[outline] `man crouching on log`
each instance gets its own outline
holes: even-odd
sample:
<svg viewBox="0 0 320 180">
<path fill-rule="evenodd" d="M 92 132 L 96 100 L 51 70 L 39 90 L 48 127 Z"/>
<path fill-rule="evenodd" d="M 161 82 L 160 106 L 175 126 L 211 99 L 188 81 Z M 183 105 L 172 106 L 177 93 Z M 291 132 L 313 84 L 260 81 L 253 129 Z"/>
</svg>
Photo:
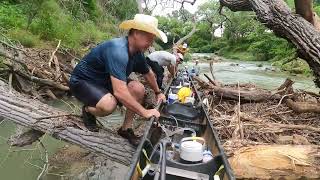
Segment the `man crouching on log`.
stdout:
<svg viewBox="0 0 320 180">
<path fill-rule="evenodd" d="M 165 95 L 161 93 L 156 81 L 154 74 L 149 69 L 144 56 L 143 52 L 147 50 L 153 43 L 156 35 L 166 44 L 167 38 L 165 34 L 157 28 L 158 24 L 158 20 L 154 17 L 142 14 L 136 14 L 133 20 L 128 20 L 121 23 L 119 27 L 122 29 L 129 30 L 128 36 L 113 39 L 103 42 L 93 49 L 81 60 L 72 73 L 70 80 L 70 89 L 74 96 L 84 104 L 82 109 L 84 125 L 91 131 L 98 131 L 96 120 L 96 116 L 106 116 L 110 114 L 115 110 L 117 105 L 124 105 L 127 109 L 124 121 L 122 127 L 118 130 L 118 134 L 129 141 L 132 145 L 136 146 L 139 144 L 140 138 L 135 135 L 132 129 L 132 123 L 135 113 L 145 118 L 149 118 L 153 116 L 157 118 L 161 115 L 156 109 L 145 109 L 141 104 L 143 100 L 145 91 L 144 85 L 139 82 L 128 79 L 131 72 L 137 72 L 142 74 L 157 96 L 158 101 L 165 100 Z"/>
</svg>

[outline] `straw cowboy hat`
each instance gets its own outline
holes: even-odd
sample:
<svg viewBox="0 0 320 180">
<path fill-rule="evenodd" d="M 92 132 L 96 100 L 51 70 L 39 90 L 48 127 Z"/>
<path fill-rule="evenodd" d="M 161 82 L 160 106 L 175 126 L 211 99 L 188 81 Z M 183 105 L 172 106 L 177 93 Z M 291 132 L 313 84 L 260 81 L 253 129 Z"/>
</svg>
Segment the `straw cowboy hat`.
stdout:
<svg viewBox="0 0 320 180">
<path fill-rule="evenodd" d="M 127 20 L 121 23 L 119 26 L 122 29 L 128 30 L 131 29 L 135 29 L 143 31 L 154 34 L 155 35 L 159 38 L 165 43 L 167 43 L 167 37 L 165 34 L 165 33 L 158 29 L 158 21 L 155 17 L 147 15 L 141 14 L 136 14 L 133 20 Z"/>
</svg>

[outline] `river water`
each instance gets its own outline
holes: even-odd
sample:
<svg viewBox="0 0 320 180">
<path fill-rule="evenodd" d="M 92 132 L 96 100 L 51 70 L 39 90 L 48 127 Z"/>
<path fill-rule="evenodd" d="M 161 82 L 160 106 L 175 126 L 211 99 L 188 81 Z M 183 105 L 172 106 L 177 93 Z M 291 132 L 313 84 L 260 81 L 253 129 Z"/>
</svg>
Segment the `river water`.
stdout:
<svg viewBox="0 0 320 180">
<path fill-rule="evenodd" d="M 319 92 L 319 88 L 316 88 L 311 78 L 306 77 L 301 75 L 293 75 L 286 72 L 282 72 L 275 67 L 271 66 L 269 62 L 242 61 L 230 60 L 224 60 L 218 63 L 214 63 L 213 68 L 213 72 L 216 79 L 225 84 L 236 83 L 251 83 L 255 84 L 259 87 L 271 90 L 276 88 L 280 86 L 284 82 L 286 78 L 290 78 L 295 82 L 293 86 L 296 89 L 301 89 L 315 92 Z M 208 63 L 199 63 L 201 70 L 200 78 L 207 80 L 204 76 L 204 73 L 211 77 L 210 68 Z M 194 64 L 193 62 L 184 64 L 190 69 Z"/>
<path fill-rule="evenodd" d="M 295 81 L 294 87 L 298 89 L 303 89 L 316 92 L 320 90 L 314 86 L 312 79 L 300 76 L 293 76 L 289 74 L 277 71 L 272 71 L 267 69 L 276 69 L 268 63 L 235 61 L 227 60 L 214 64 L 214 74 L 217 79 L 225 84 L 230 83 L 254 83 L 261 88 L 274 89 L 280 86 L 284 81 L 288 77 Z M 9 147 L 6 142 L 9 136 L 14 133 L 15 127 L 14 123 L 7 120 L 0 123 L 0 169 L 1 179 L 7 180 L 32 180 L 36 179 L 41 170 L 39 167 L 42 167 L 43 163 L 41 159 L 43 154 L 38 143 L 22 148 L 17 148 Z M 42 140 L 50 155 L 54 154 L 57 150 L 67 144 L 67 143 L 54 139 L 49 136 L 45 136 Z M 76 108 L 71 108 L 70 103 L 75 105 L 78 112 L 81 105 L 73 99 L 67 99 L 66 101 L 58 100 L 49 102 L 50 105 L 57 107 L 70 112 L 74 111 Z M 108 126 L 111 124 L 114 128 L 119 127 L 123 119 L 123 115 L 118 112 L 102 119 L 103 124 Z M 205 73 L 211 77 L 208 63 L 200 63 L 201 71 L 201 78 L 206 79 L 203 75 Z M 61 179 L 60 177 L 53 175 L 48 175 L 45 179 Z M 195 63 L 186 63 L 190 68 Z"/>
</svg>

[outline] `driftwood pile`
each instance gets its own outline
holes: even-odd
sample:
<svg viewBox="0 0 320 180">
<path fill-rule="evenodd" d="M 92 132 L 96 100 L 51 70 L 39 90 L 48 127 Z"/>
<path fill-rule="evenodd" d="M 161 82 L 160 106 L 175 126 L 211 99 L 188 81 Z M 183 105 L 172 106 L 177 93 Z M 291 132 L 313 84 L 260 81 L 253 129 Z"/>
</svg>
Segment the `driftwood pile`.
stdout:
<svg viewBox="0 0 320 180">
<path fill-rule="evenodd" d="M 288 79 L 279 88 L 272 91 L 263 90 L 258 88 L 252 84 L 241 84 L 225 85 L 205 75 L 209 80 L 209 83 L 199 78 L 195 78 L 200 89 L 207 94 L 209 94 L 207 104 L 208 111 L 214 126 L 218 133 L 235 174 L 237 178 L 263 179 L 278 178 L 294 179 L 305 177 L 308 179 L 316 179 L 320 177 L 320 96 L 316 93 L 304 91 L 294 91 L 292 85 L 294 82 Z"/>
<path fill-rule="evenodd" d="M 25 48 L 14 45 L 4 41 L 0 41 L 0 56 L 4 57 L 3 62 L 3 66 L 1 66 L 1 72 L 0 77 L 10 85 L 21 92 L 31 95 L 41 100 L 48 98 L 55 99 L 63 95 L 69 91 L 68 83 L 70 76 L 78 58 L 76 57 L 66 50 L 60 49 L 60 40 L 55 49 L 47 49 Z"/>
</svg>

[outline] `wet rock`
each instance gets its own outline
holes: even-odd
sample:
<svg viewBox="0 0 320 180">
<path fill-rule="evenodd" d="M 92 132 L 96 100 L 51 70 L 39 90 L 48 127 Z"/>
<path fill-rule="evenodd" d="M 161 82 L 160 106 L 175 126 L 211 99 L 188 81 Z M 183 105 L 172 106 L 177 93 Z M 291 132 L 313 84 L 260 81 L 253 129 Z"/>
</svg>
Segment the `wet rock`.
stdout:
<svg viewBox="0 0 320 180">
<path fill-rule="evenodd" d="M 230 66 L 239 66 L 239 64 L 237 63 L 231 63 Z"/>
</svg>

